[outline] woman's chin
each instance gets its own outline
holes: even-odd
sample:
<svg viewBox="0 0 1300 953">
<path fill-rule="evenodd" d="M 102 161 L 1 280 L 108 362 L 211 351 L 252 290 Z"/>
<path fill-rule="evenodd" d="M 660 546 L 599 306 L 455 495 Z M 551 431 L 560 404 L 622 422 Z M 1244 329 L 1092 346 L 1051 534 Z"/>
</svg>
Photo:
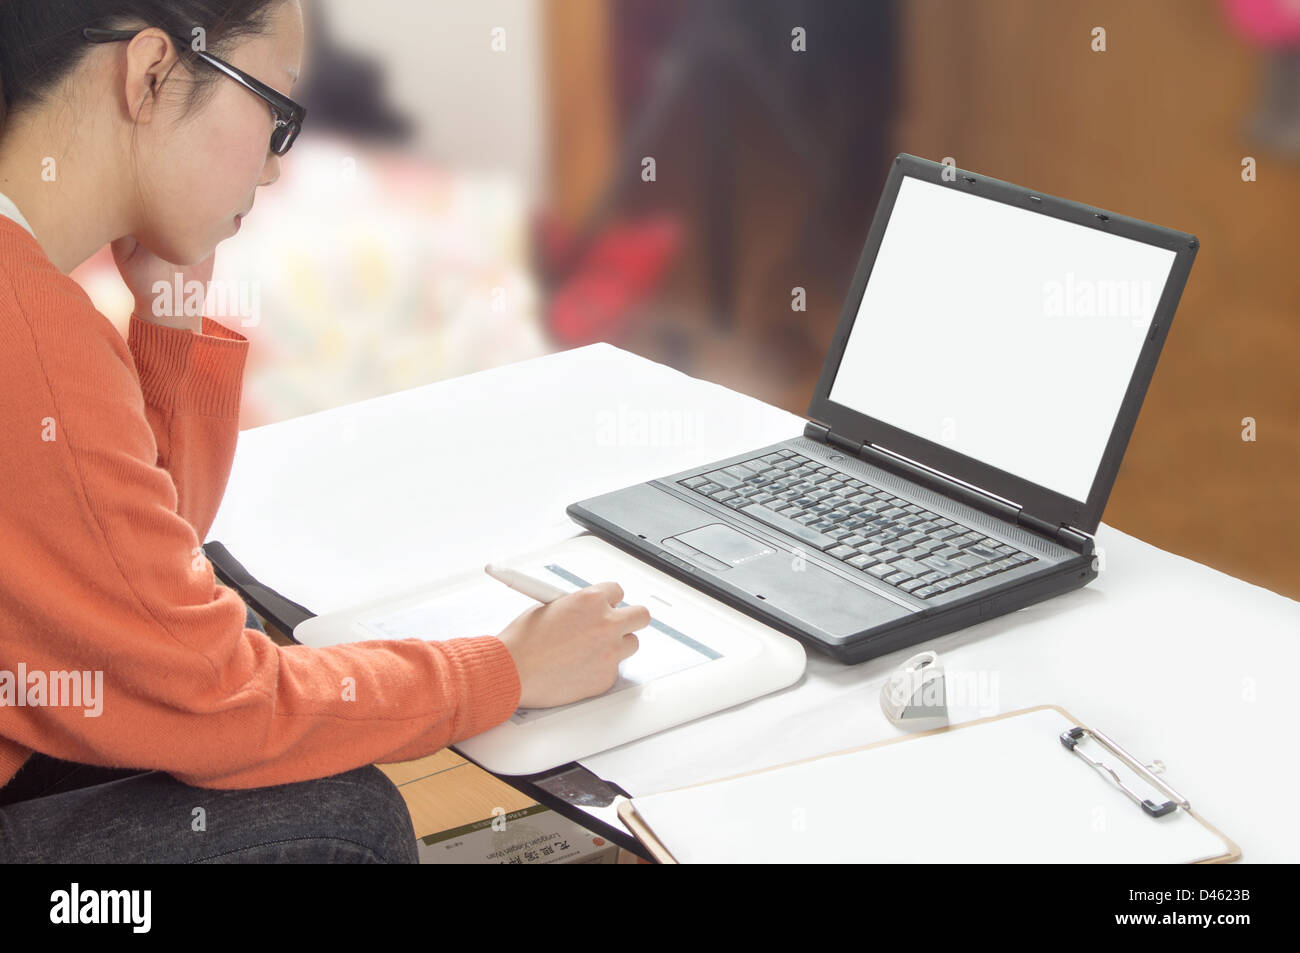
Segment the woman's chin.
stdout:
<svg viewBox="0 0 1300 953">
<path fill-rule="evenodd" d="M 161 247 L 157 250 L 150 249 L 155 256 L 181 269 L 189 268 L 203 261 L 213 253 L 213 248 L 205 249 L 188 245 L 185 246 Z"/>
<path fill-rule="evenodd" d="M 188 268 L 196 266 L 210 258 L 215 252 L 216 246 L 226 239 L 224 237 L 217 240 L 214 244 L 191 248 L 186 250 L 183 255 L 184 261 L 175 262 L 181 267 Z"/>
</svg>

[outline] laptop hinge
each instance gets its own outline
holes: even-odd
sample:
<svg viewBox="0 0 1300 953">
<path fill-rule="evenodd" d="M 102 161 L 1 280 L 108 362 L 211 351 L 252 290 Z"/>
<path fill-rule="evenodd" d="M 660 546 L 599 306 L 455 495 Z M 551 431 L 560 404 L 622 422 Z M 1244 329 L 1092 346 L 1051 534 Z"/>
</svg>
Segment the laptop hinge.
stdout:
<svg viewBox="0 0 1300 953">
<path fill-rule="evenodd" d="M 1029 528 L 1058 542 L 1079 553 L 1091 553 L 1093 549 L 1093 537 L 1064 524 L 1055 526 L 1026 512 L 1022 508 L 1017 515 L 1018 524 Z"/>
<path fill-rule="evenodd" d="M 803 434 L 810 439 L 842 449 L 860 459 L 870 462 L 886 470 L 921 484 L 983 512 L 1031 530 L 1056 541 L 1076 552 L 1087 553 L 1092 551 L 1093 538 L 1069 526 L 1054 526 L 1001 499 L 954 481 L 940 474 L 909 463 L 864 442 L 851 440 L 833 432 L 825 425 L 807 420 Z"/>
</svg>

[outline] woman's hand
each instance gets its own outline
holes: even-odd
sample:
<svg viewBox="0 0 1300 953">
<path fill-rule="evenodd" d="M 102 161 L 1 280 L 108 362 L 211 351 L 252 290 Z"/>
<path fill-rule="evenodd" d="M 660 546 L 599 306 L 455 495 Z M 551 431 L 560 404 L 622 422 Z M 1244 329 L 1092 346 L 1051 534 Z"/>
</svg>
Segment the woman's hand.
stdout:
<svg viewBox="0 0 1300 953">
<path fill-rule="evenodd" d="M 202 305 L 198 314 L 186 314 L 186 303 L 191 297 L 189 290 L 190 282 L 201 282 L 205 302 L 213 272 L 215 253 L 196 265 L 184 268 L 162 260 L 148 251 L 131 235 L 112 242 L 111 247 L 116 265 L 135 302 L 134 314 L 139 320 L 174 328 L 186 328 L 196 333 L 202 333 Z M 168 290 L 160 294 L 154 290 L 155 283 L 166 282 Z M 181 274 L 179 296 L 176 275 Z"/>
<path fill-rule="evenodd" d="M 619 662 L 637 652 L 640 643 L 634 633 L 652 622 L 647 606 L 619 606 L 625 591 L 615 582 L 601 582 L 565 595 L 550 604 L 532 606 L 516 618 L 498 636 L 510 652 L 516 666 L 521 684 L 520 708 L 541 708 L 561 705 L 603 693 L 617 683 Z"/>
</svg>

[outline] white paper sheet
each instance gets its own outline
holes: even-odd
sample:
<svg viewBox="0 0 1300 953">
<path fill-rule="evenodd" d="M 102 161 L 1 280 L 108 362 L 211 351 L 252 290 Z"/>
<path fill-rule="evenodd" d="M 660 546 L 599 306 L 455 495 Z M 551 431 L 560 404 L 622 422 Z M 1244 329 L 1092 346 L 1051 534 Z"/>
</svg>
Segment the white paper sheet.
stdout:
<svg viewBox="0 0 1300 953">
<path fill-rule="evenodd" d="M 1059 735 L 1074 723 L 1048 709 L 721 782 L 634 800 L 638 813 L 680 862 L 716 863 L 884 862 L 986 863 L 991 862 L 1186 863 L 1225 855 L 1226 843 L 1181 809 L 1158 819 L 1149 816 L 1108 779 L 1058 742 Z M 1126 773 L 1128 769 L 1109 752 L 1092 747 L 1089 755 Z"/>
</svg>

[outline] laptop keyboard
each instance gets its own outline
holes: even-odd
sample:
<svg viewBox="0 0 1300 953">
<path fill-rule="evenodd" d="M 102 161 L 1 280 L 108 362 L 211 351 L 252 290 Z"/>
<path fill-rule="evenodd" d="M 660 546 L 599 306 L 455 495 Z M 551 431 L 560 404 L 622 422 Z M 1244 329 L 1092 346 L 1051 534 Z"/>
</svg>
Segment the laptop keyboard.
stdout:
<svg viewBox="0 0 1300 953">
<path fill-rule="evenodd" d="M 1033 556 L 851 476 L 789 450 L 781 450 L 678 482 L 683 486 L 795 538 L 824 553 L 916 597 L 926 599 L 1036 560 Z"/>
</svg>

